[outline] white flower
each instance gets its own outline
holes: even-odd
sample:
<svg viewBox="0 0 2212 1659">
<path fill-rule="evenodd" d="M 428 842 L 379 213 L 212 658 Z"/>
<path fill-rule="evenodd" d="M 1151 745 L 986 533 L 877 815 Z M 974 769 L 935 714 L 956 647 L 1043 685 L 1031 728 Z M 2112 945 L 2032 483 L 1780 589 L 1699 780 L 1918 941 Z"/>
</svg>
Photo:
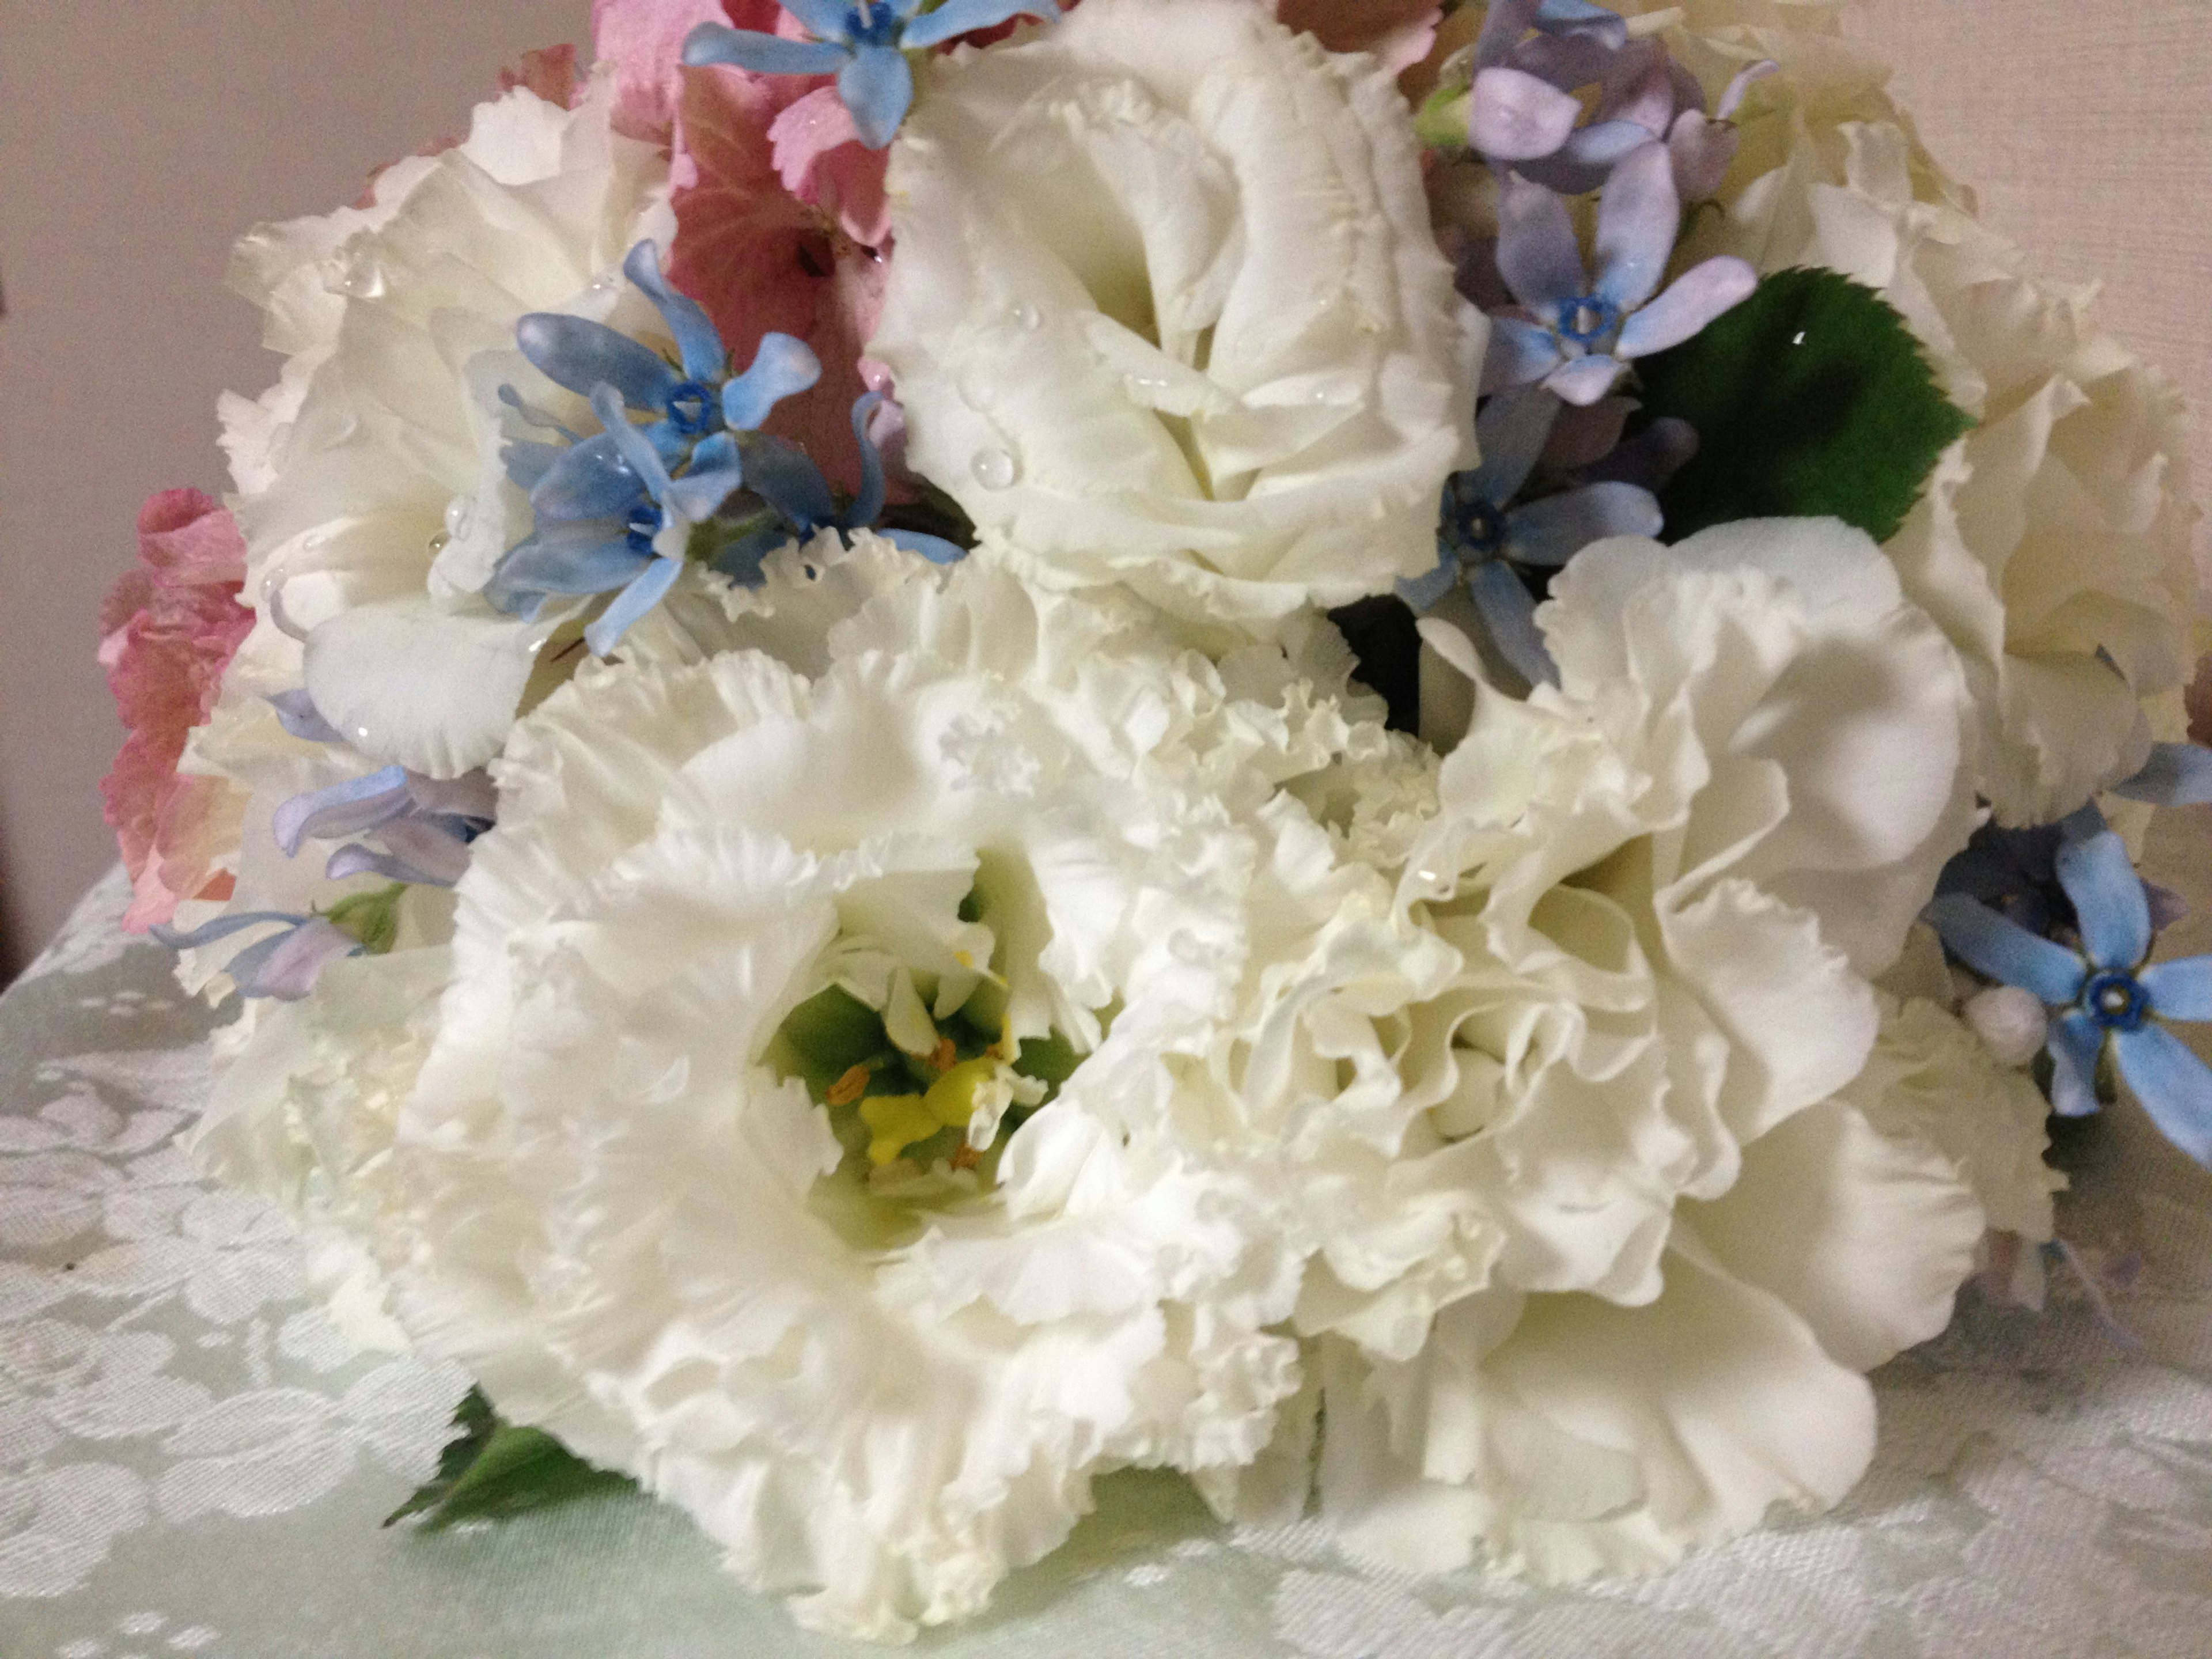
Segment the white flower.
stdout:
<svg viewBox="0 0 2212 1659">
<path fill-rule="evenodd" d="M 1419 1570 L 1490 1559 L 1545 1578 L 1647 1571 L 1757 1523 L 1774 1500 L 1825 1506 L 1857 1480 L 1872 1449 L 1872 1398 L 1859 1373 L 1941 1328 L 1984 1228 L 1961 1142 L 1936 1130 L 1919 1055 L 1864 1077 L 1881 1010 L 1869 978 L 1894 960 L 1942 865 L 1972 827 L 1970 704 L 1954 653 L 1869 538 L 1828 520 L 1730 526 L 1669 549 L 1632 539 L 1595 544 L 1562 574 L 1540 617 L 1562 678 L 1522 703 L 1480 690 L 1473 729 L 1442 766 L 1437 818 L 1408 857 L 1400 909 L 1284 993 L 1305 1029 L 1288 1046 L 1326 1060 L 1251 1103 L 1289 1130 L 1283 1151 L 1319 1239 L 1298 1309 L 1326 1402 L 1320 1477 L 1324 1511 L 1355 1552 Z M 2000 1112 L 1980 1131 L 2006 1154 L 2033 1161 L 2040 1128 Z M 1420 935 L 1453 947 L 1457 966 L 1427 984 Z M 1463 641 L 1431 637 L 1473 668 Z"/>
<path fill-rule="evenodd" d="M 1876 289 L 1906 318 L 1950 399 L 1979 422 L 1941 459 L 1923 501 L 1887 548 L 1911 596 L 1941 623 L 1966 662 L 1980 720 L 1980 789 L 2005 824 L 2051 823 L 2142 766 L 2154 734 L 2143 704 L 2177 690 L 2187 679 L 2197 592 L 2184 415 L 2177 390 L 2097 325 L 2087 291 L 2045 283 L 2025 274 L 2022 253 L 1973 217 L 1971 196 L 1935 167 L 1885 93 L 1880 65 L 1831 36 L 1832 19 L 1817 33 L 1776 25 L 1795 20 L 1755 0 L 1708 0 L 1690 9 L 1689 34 L 1670 37 L 1711 83 L 1750 57 L 1775 57 L 1784 72 L 1762 83 L 1743 125 L 1743 149 L 1719 198 L 1727 211 L 1697 226 L 1696 252 L 1738 252 L 1767 272 L 1807 264 L 1829 267 Z"/>
<path fill-rule="evenodd" d="M 908 422 L 908 460 L 1042 576 L 1063 584 L 1124 582 L 1170 609 L 1219 618 L 1278 617 L 1304 603 L 1340 604 L 1433 566 L 1437 492 L 1468 455 L 1481 320 L 1458 301 L 1429 225 L 1408 112 L 1386 70 L 1367 57 L 1332 57 L 1247 0 L 1090 0 L 1049 30 L 987 52 L 933 59 L 890 159 L 890 199 L 898 246 L 873 355 L 891 365 Z"/>
<path fill-rule="evenodd" d="M 428 1348 L 465 1363 L 501 1408 L 688 1509 L 750 1583 L 799 1595 L 800 1617 L 836 1632 L 889 1638 L 976 1611 L 1002 1574 L 1055 1547 L 1086 1508 L 1090 1477 L 1121 1463 L 1218 1468 L 1252 1459 L 1297 1377 L 1293 1344 L 1265 1328 L 1288 1316 L 1297 1280 L 1260 1186 L 1208 1161 L 1207 1095 L 1185 1082 L 1236 1035 L 1246 983 L 1286 942 L 1280 892 L 1333 878 L 1333 842 L 1276 783 L 1302 769 L 1335 708 L 1298 684 L 1271 709 L 1233 701 L 1210 664 L 1159 641 L 1136 605 L 1030 592 L 985 554 L 946 574 L 885 561 L 884 591 L 830 630 L 827 663 L 811 680 L 756 649 L 587 667 L 520 724 L 500 769 L 501 811 L 461 883 L 453 987 L 398 1142 L 406 1202 L 384 1240 L 402 1321 Z M 1047 1100 L 1051 1048 L 1073 1068 Z"/>
<path fill-rule="evenodd" d="M 580 401 L 540 377 L 515 348 L 514 322 L 531 310 L 569 310 L 605 320 L 621 305 L 637 312 L 635 332 L 651 334 L 650 311 L 617 278 L 621 258 L 665 206 L 665 159 L 611 130 L 611 81 L 601 76 L 574 112 L 518 88 L 477 109 L 466 142 L 432 157 L 410 159 L 379 177 L 370 206 L 261 228 L 240 244 L 232 280 L 267 311 L 266 343 L 289 356 L 281 382 L 257 403 L 227 398 L 222 412 L 250 558 L 246 598 L 263 613 L 253 648 L 305 678 L 319 711 L 365 755 L 443 779 L 470 770 L 498 752 L 547 636 L 568 614 L 557 607 L 538 625 L 503 617 L 477 594 L 496 557 L 530 529 L 526 500 L 503 476 L 499 450 L 523 429 L 496 394 L 507 383 L 574 423 L 590 424 Z M 307 634 L 303 657 L 279 624 Z"/>
</svg>

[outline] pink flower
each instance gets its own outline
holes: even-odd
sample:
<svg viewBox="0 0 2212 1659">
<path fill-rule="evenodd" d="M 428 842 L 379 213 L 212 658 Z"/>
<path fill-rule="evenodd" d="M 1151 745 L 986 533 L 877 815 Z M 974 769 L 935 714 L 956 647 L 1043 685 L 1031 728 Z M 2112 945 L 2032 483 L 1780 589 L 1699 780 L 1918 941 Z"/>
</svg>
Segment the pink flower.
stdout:
<svg viewBox="0 0 2212 1659">
<path fill-rule="evenodd" d="M 829 77 L 763 76 L 729 68 L 686 69 L 679 62 L 683 39 L 702 21 L 792 36 L 801 31 L 775 0 L 594 0 L 595 52 L 615 67 L 617 131 L 670 147 L 678 228 L 666 272 L 672 285 L 705 306 L 736 361 L 749 361 L 765 333 L 776 330 L 802 338 L 823 362 L 823 377 L 812 391 L 780 404 L 767 429 L 802 445 L 833 482 L 850 491 L 860 486 L 860 456 L 851 428 L 852 404 L 867 390 L 857 365 L 880 309 L 889 231 L 884 184 L 886 155 L 861 145 Z"/>
<path fill-rule="evenodd" d="M 227 665 L 253 625 L 253 612 L 236 601 L 245 577 L 245 544 L 231 514 L 197 489 L 179 489 L 152 496 L 139 515 L 139 566 L 118 580 L 103 604 L 99 656 L 129 735 L 102 786 L 106 822 L 114 829 L 135 891 L 124 926 L 138 932 L 171 919 L 180 902 L 228 897 L 232 877 L 214 868 L 216 860 L 236 847 L 244 799 L 221 779 L 177 774 L 189 730 L 208 720 Z"/>
<path fill-rule="evenodd" d="M 812 89 L 803 79 L 758 77 L 732 68 L 686 70 L 679 138 L 693 176 L 673 194 L 678 228 L 667 273 L 672 283 L 705 307 L 736 362 L 748 362 L 766 332 L 777 330 L 805 340 L 822 362 L 823 375 L 813 390 L 779 404 L 767 430 L 801 444 L 833 483 L 851 492 L 860 486 L 860 456 L 851 428 L 852 405 L 867 390 L 857 365 L 881 310 L 886 254 L 855 238 L 846 224 L 882 234 L 880 159 L 871 182 L 865 164 L 844 155 L 861 146 L 824 144 L 835 133 L 812 105 L 786 125 L 783 156 L 772 134 L 787 112 L 797 111 Z M 818 200 L 804 200 L 787 187 L 780 159 Z M 845 223 L 818 203 L 833 189 Z"/>
</svg>

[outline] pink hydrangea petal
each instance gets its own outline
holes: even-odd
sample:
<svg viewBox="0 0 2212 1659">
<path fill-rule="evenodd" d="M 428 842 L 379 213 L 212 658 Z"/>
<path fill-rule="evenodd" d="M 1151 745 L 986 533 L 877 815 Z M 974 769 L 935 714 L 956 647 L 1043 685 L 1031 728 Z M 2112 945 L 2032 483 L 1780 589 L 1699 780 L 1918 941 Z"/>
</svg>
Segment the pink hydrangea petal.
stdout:
<svg viewBox="0 0 2212 1659">
<path fill-rule="evenodd" d="M 709 68 L 687 70 L 681 127 L 693 175 L 673 196 L 678 227 L 668 267 L 669 280 L 706 307 L 737 362 L 749 362 L 770 330 L 793 334 L 815 351 L 824 373 L 812 390 L 780 403 L 767 429 L 803 445 L 833 482 L 850 491 L 860 486 L 860 455 L 850 426 L 851 406 L 866 390 L 856 366 L 882 307 L 884 258 L 848 238 L 827 216 L 784 188 L 769 131 L 787 105 L 738 70 Z"/>
<path fill-rule="evenodd" d="M 178 490 L 155 495 L 141 513 L 139 566 L 119 580 L 102 607 L 100 658 L 128 736 L 100 789 L 135 888 L 128 925 L 137 930 L 169 919 L 182 899 L 200 896 L 216 878 L 212 865 L 236 845 L 234 793 L 219 779 L 177 776 L 188 732 L 208 718 L 228 661 L 253 625 L 253 613 L 236 600 L 245 574 L 245 546 L 234 520 L 214 501 L 196 490 Z"/>
<path fill-rule="evenodd" d="M 683 40 L 700 22 L 713 22 L 774 33 L 786 14 L 773 0 L 592 0 L 593 52 L 599 62 L 615 64 L 616 105 L 612 123 L 619 132 L 650 143 L 670 144 L 682 106 L 684 81 L 679 57 Z"/>
<path fill-rule="evenodd" d="M 779 113 L 769 130 L 775 165 L 786 189 L 793 196 L 834 216 L 846 235 L 861 246 L 881 247 L 890 237 L 884 184 L 889 149 L 871 150 L 862 144 L 851 113 L 836 88 L 824 86 L 807 94 Z"/>
</svg>

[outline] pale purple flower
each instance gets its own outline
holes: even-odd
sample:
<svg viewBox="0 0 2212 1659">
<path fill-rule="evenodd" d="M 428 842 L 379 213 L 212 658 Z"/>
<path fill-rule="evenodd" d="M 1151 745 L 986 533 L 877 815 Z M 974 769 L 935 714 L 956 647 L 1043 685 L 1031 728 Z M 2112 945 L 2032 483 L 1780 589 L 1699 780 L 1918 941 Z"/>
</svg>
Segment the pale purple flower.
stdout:
<svg viewBox="0 0 2212 1659">
<path fill-rule="evenodd" d="M 1565 202 L 1557 194 L 1516 174 L 1509 175 L 1502 200 L 1498 265 L 1520 309 L 1494 319 L 1481 389 L 1487 393 L 1539 382 L 1571 404 L 1587 406 L 1607 394 L 1632 360 L 1680 344 L 1753 292 L 1758 276 L 1746 261 L 1725 255 L 1701 262 L 1661 293 L 1659 286 L 1679 228 L 1680 205 L 1667 147 L 1649 140 L 1616 167 L 1601 197 L 1595 241 L 1598 271 L 1594 280 L 1586 269 Z"/>
</svg>

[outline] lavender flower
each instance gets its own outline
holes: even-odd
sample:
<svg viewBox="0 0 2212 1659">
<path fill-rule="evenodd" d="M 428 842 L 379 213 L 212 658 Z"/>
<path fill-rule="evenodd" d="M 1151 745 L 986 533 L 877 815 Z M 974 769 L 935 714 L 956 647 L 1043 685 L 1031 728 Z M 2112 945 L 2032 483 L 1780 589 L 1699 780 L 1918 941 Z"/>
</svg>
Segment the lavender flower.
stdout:
<svg viewBox="0 0 2212 1659">
<path fill-rule="evenodd" d="M 1486 393 L 1539 381 L 1569 403 L 1584 406 L 1606 395 L 1632 361 L 1686 341 L 1752 292 L 1758 276 L 1747 262 L 1727 255 L 1707 259 L 1657 292 L 1680 226 L 1680 206 L 1667 148 L 1648 141 L 1616 167 L 1601 197 L 1596 237 L 1599 273 L 1593 281 L 1587 272 L 1565 204 L 1555 193 L 1515 174 L 1508 178 L 1502 205 L 1498 266 L 1522 312 L 1495 318 L 1482 386 Z"/>
</svg>

